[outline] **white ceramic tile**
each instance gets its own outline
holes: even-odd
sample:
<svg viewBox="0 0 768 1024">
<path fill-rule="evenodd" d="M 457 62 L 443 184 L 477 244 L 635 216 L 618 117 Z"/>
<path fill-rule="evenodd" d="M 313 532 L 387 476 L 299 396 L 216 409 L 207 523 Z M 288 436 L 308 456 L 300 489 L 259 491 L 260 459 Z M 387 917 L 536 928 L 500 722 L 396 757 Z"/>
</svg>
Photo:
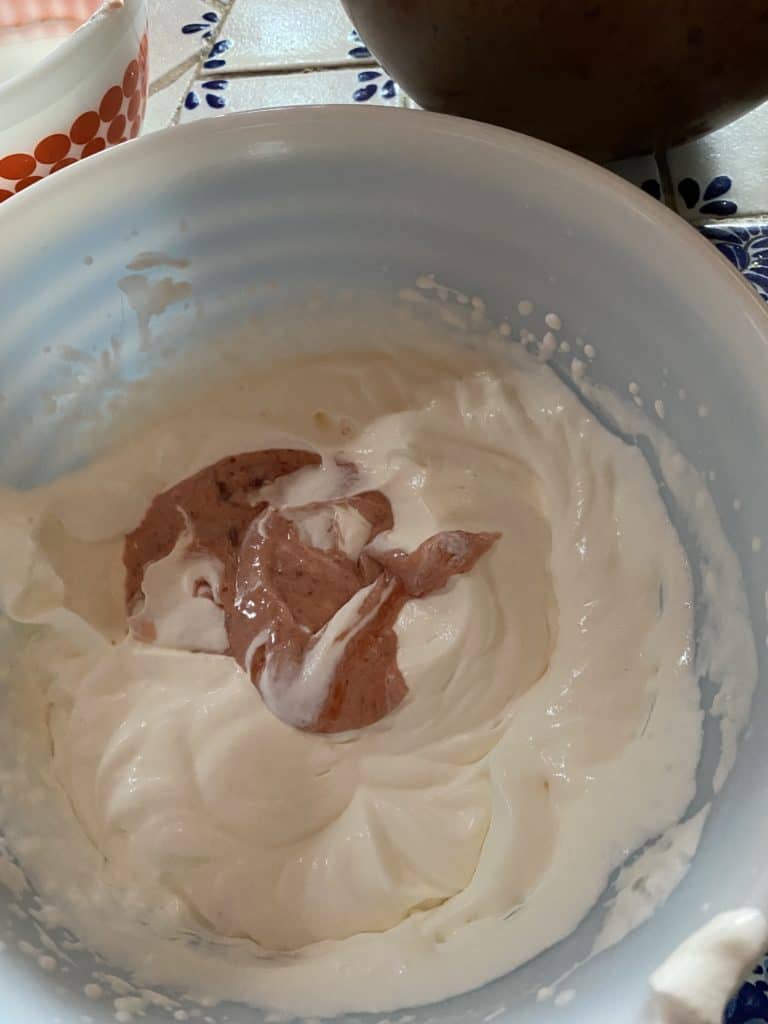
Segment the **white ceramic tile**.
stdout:
<svg viewBox="0 0 768 1024">
<path fill-rule="evenodd" d="M 219 30 L 222 14 L 216 5 L 203 0 L 150 0 L 149 8 L 150 28 L 150 50 L 149 54 L 150 82 L 163 81 L 182 65 L 189 64 L 203 52 L 210 49 L 212 42 Z"/>
<path fill-rule="evenodd" d="M 352 33 L 352 27 L 339 0 L 235 0 L 227 22 L 227 34 L 235 43 L 231 54 L 230 69 L 241 71 L 287 68 L 319 67 L 356 62 L 355 54 L 367 53 Z"/>
<path fill-rule="evenodd" d="M 201 78 L 194 82 L 184 101 L 180 118 L 181 122 L 232 111 L 312 104 L 345 103 L 397 106 L 409 105 L 407 99 L 382 69 L 353 69 L 348 69 L 225 78 Z"/>
<path fill-rule="evenodd" d="M 768 212 L 768 102 L 757 108 L 740 119 L 700 140 L 672 149 L 667 155 L 673 183 L 677 211 L 689 219 L 698 222 L 710 221 L 720 216 L 749 216 Z"/>
<path fill-rule="evenodd" d="M 641 188 L 656 199 L 662 199 L 662 190 L 659 170 L 655 159 L 651 155 L 614 162 L 606 166 L 608 169 L 635 185 Z"/>
<path fill-rule="evenodd" d="M 194 79 L 195 69 L 191 68 L 163 88 L 157 89 L 150 93 L 147 104 L 144 123 L 142 127 L 142 135 L 171 126 L 175 121 L 183 101 L 189 90 Z"/>
</svg>

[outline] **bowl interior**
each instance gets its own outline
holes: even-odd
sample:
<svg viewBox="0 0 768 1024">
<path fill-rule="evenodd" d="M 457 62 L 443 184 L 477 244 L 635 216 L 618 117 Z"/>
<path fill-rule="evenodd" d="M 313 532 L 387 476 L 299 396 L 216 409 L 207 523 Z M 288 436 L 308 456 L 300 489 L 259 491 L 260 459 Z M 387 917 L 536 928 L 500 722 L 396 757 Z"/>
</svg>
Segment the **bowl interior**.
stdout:
<svg viewBox="0 0 768 1024">
<path fill-rule="evenodd" d="M 77 434 L 82 414 L 107 415 L 106 404 L 125 380 L 143 377 L 173 348 L 216 362 L 216 340 L 283 303 L 305 310 L 304 329 L 323 333 L 312 306 L 319 293 L 353 292 L 389 300 L 426 273 L 485 301 L 491 319 L 543 331 L 543 314 L 557 312 L 573 351 L 555 359 L 567 377 L 579 337 L 596 350 L 589 377 L 626 397 L 630 381 L 649 404 L 664 399 L 664 429 L 687 458 L 706 475 L 725 531 L 742 564 L 763 678 L 765 671 L 767 552 L 752 550 L 765 531 L 768 502 L 768 415 L 763 396 L 768 377 L 768 318 L 757 300 L 697 234 L 646 196 L 599 169 L 544 145 L 471 122 L 407 112 L 310 109 L 242 115 L 174 130 L 99 156 L 38 186 L 0 211 L 4 243 L 0 259 L 1 344 L 0 482 L 27 487 L 57 474 L 84 457 L 94 435 Z M 760 684 L 732 777 L 715 803 L 688 876 L 649 922 L 569 975 L 572 1001 L 556 1010 L 562 1023 L 639 1020 L 649 974 L 685 935 L 719 910 L 768 901 L 764 849 L 768 695 Z M 530 1024 L 551 1020 L 552 1003 L 535 997 L 589 951 L 610 893 L 572 936 L 511 975 L 444 1004 L 407 1011 L 410 1024 L 508 1019 Z M 0 985 L 9 1020 L 114 1021 L 113 1005 L 91 1003 L 82 992 L 93 962 L 75 953 L 69 973 L 48 976 L 9 944 L 0 961 Z M 21 940 L 33 926 L 13 915 L 0 888 L 0 930 Z M 249 1010 L 230 1006 L 219 1012 L 234 1024 L 262 1019 Z M 360 326 L 360 344 L 376 343 L 376 326 L 367 320 Z M 537 312 L 523 320 L 516 307 L 529 299 Z M 165 1009 L 148 1009 L 146 1021 L 168 1021 Z M 288 350 L 295 338 L 269 341 Z M 252 345 L 263 344 L 254 325 Z"/>
</svg>

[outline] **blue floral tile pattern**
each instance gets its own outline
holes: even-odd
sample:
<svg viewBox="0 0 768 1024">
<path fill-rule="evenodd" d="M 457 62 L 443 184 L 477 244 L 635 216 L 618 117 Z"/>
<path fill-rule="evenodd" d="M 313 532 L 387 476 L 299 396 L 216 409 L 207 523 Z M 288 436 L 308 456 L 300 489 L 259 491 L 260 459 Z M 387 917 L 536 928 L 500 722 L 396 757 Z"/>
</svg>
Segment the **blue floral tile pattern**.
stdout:
<svg viewBox="0 0 768 1024">
<path fill-rule="evenodd" d="M 662 191 L 660 182 L 656 179 L 647 179 L 642 182 L 640 186 L 642 190 L 652 197 L 658 200 L 662 200 Z"/>
<path fill-rule="evenodd" d="M 223 109 L 227 104 L 226 92 L 229 86 L 229 79 L 222 77 L 212 77 L 195 82 L 184 98 L 183 107 L 189 111 L 194 111 L 204 103 L 212 110 L 217 111 Z M 200 66 L 202 72 L 223 73 L 227 62 L 225 55 L 232 47 L 232 41 L 228 39 L 219 39 L 213 45 Z"/>
<path fill-rule="evenodd" d="M 205 70 L 217 70 L 223 68 L 226 64 L 226 60 L 222 55 L 231 48 L 232 44 L 231 40 L 227 39 L 223 39 L 217 41 L 211 49 L 207 57 L 203 62 L 201 67 Z"/>
<path fill-rule="evenodd" d="M 148 0 L 150 25 L 150 93 L 164 89 L 184 76 L 216 40 L 224 17 L 218 0 Z M 0 0 L 0 11 L 4 1 Z"/>
<path fill-rule="evenodd" d="M 703 235 L 715 244 L 716 248 L 734 265 L 755 288 L 762 298 L 768 300 L 768 223 L 757 224 L 709 225 L 700 229 Z"/>
<path fill-rule="evenodd" d="M 372 59 L 372 55 L 370 51 L 362 40 L 357 30 L 352 29 L 349 36 L 350 47 L 348 51 L 348 56 L 353 59 L 360 60 L 368 60 Z"/>
<path fill-rule="evenodd" d="M 686 177 L 680 180 L 677 185 L 677 191 L 685 206 L 687 211 L 694 211 L 698 215 L 723 217 L 734 216 L 738 211 L 738 205 L 731 199 L 724 198 L 730 191 L 733 184 L 732 180 L 729 176 L 722 174 L 711 179 L 702 192 L 701 186 L 697 180 L 691 177 Z"/>
<path fill-rule="evenodd" d="M 738 994 L 727 1005 L 724 1017 L 724 1024 L 764 1024 L 768 1019 L 768 984 L 765 979 L 766 964 L 767 960 L 761 965 L 757 966 L 753 972 L 752 976 L 742 987 Z"/>
<path fill-rule="evenodd" d="M 383 71 L 370 69 L 358 72 L 357 79 L 360 84 L 354 91 L 352 99 L 356 102 L 367 102 L 379 94 L 384 99 L 393 99 L 397 93 L 397 87 L 393 80 L 387 77 Z"/>
<path fill-rule="evenodd" d="M 252 75 L 230 75 L 228 64 L 226 69 L 191 83 L 179 112 L 179 123 L 186 123 L 207 116 L 225 115 L 233 111 L 263 109 L 310 104 L 352 104 L 359 107 L 376 106 L 406 107 L 409 103 L 401 90 L 388 86 L 389 78 L 381 68 L 346 67 L 319 71 Z M 379 77 L 360 80 L 358 76 L 364 71 L 376 71 Z M 239 46 L 237 40 L 231 52 L 236 52 Z"/>
<path fill-rule="evenodd" d="M 219 14 L 215 11 L 209 11 L 202 14 L 200 21 L 190 22 L 181 26 L 181 33 L 185 35 L 191 35 L 201 33 L 201 38 L 206 39 L 211 38 L 214 27 L 219 23 Z"/>
<path fill-rule="evenodd" d="M 183 104 L 187 110 L 195 110 L 204 101 L 211 109 L 218 110 L 224 108 L 227 103 L 225 92 L 229 84 L 227 79 L 213 79 L 196 83 L 194 88 L 187 93 Z"/>
</svg>

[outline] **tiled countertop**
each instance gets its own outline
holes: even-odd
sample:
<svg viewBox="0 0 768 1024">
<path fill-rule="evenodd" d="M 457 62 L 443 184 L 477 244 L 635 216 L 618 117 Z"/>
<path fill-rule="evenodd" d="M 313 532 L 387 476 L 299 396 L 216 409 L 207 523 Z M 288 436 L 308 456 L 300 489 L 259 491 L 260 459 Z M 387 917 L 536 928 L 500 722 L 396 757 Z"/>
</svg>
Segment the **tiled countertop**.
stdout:
<svg viewBox="0 0 768 1024">
<path fill-rule="evenodd" d="M 151 87 L 144 132 L 230 111 L 310 103 L 363 103 L 409 106 L 409 101 L 378 66 L 353 29 L 338 0 L 293 0 L 289 5 L 279 0 L 153 0 L 151 7 L 150 49 Z"/>
<path fill-rule="evenodd" d="M 207 0 L 151 0 L 150 93 L 145 132 L 231 111 L 310 103 L 347 103 L 410 106 L 411 102 L 379 66 L 355 32 L 338 0 Z M 741 119 L 699 141 L 676 148 L 663 155 L 662 166 L 650 157 L 624 162 L 611 168 L 658 198 L 694 224 L 738 267 L 764 298 L 768 299 L 768 102 Z"/>
<path fill-rule="evenodd" d="M 347 103 L 410 106 L 411 102 L 372 57 L 346 17 L 339 0 L 177 0 L 150 0 L 150 95 L 144 133 L 229 111 L 312 103 Z M 698 227 L 768 301 L 768 102 L 740 120 L 698 142 L 678 147 L 665 154 L 659 163 L 651 157 L 615 164 L 612 169 L 662 201 Z M 749 1024 L 768 1020 L 768 958 L 753 974 L 726 1012 L 726 1024 Z"/>
</svg>

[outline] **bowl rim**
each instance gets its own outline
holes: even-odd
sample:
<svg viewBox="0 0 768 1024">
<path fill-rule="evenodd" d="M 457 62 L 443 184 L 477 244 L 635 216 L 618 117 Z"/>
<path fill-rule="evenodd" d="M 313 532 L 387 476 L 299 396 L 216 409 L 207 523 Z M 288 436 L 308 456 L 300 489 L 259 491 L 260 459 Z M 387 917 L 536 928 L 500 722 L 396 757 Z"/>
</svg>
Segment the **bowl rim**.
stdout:
<svg viewBox="0 0 768 1024">
<path fill-rule="evenodd" d="M 480 146 L 539 164 L 556 175 L 587 188 L 600 208 L 619 204 L 626 219 L 633 218 L 633 226 L 656 230 L 654 261 L 664 262 L 661 242 L 696 261 L 698 268 L 687 263 L 689 280 L 695 270 L 717 279 L 721 300 L 732 299 L 762 336 L 768 353 L 768 307 L 734 266 L 681 215 L 607 168 L 544 141 L 505 128 L 452 115 L 412 109 L 383 107 L 361 108 L 345 104 L 276 107 L 233 112 L 151 132 L 118 147 L 111 147 L 38 182 L 31 196 L 27 189 L 0 207 L 0 225 L 11 228 L 15 219 L 31 216 L 47 202 L 55 202 L 57 191 L 86 186 L 89 179 L 105 182 L 115 161 L 127 168 L 150 159 L 153 166 L 167 175 L 177 153 L 184 152 L 184 173 L 189 173 L 197 162 L 226 163 L 228 148 L 222 143 L 229 133 L 257 133 L 283 127 L 290 134 L 318 128 L 320 137 L 332 136 L 334 130 L 346 137 L 349 149 L 359 152 L 369 139 L 372 147 L 424 145 L 434 136 L 454 136 L 469 148 Z M 82 27 L 90 32 L 86 37 L 80 29 L 67 43 L 82 45 L 77 36 L 87 39 L 101 25 L 98 19 Z M 140 12 L 147 0 L 126 0 L 122 10 Z M 627 249 L 638 248 L 638 240 L 626 223 Z M 0 108 L 5 96 L 0 85 Z M 58 49 L 47 60 L 60 56 Z"/>
<path fill-rule="evenodd" d="M 56 45 L 52 51 L 27 69 L 0 83 L 0 138 L 7 131 L 44 112 L 51 103 L 52 94 L 61 95 L 85 81 L 84 67 L 100 66 L 109 62 L 115 48 L 143 13 L 146 18 L 147 0 L 123 0 L 118 7 L 113 0 L 104 0 L 90 17 Z M 114 40 L 112 45 L 107 44 L 111 34 Z"/>
</svg>

